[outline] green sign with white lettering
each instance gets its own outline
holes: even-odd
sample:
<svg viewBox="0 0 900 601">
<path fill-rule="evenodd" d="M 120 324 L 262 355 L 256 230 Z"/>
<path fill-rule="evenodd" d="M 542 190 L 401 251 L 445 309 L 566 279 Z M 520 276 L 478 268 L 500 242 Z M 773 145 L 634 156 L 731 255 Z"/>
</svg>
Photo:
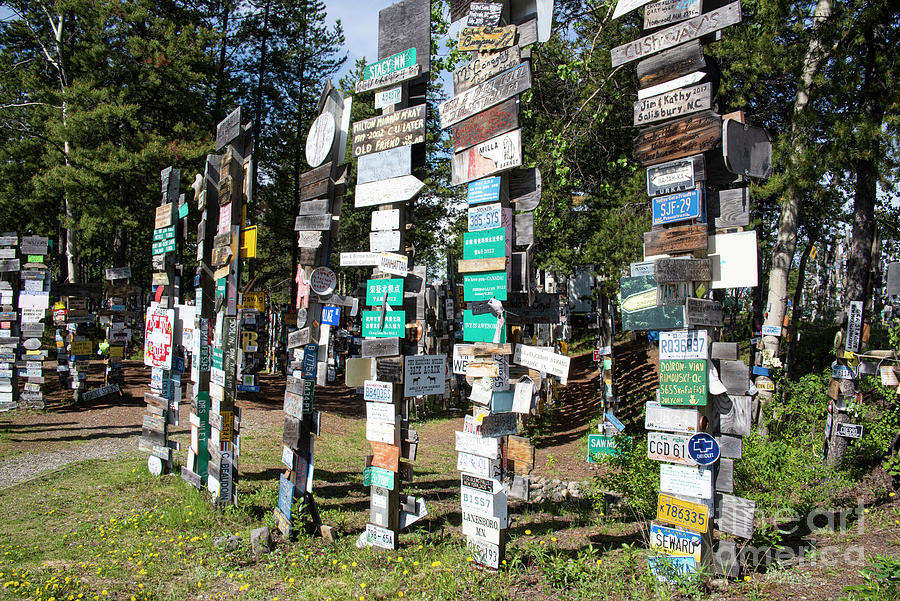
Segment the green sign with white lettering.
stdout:
<svg viewBox="0 0 900 601">
<path fill-rule="evenodd" d="M 175 239 L 168 239 L 157 242 L 152 245 L 152 255 L 159 255 L 164 254 L 175 251 Z"/>
<path fill-rule="evenodd" d="M 464 234 L 464 240 L 463 259 L 467 260 L 472 259 L 482 259 L 504 257 L 506 256 L 506 251 L 505 236 L 506 232 L 505 228 L 496 228 L 493 229 L 475 232 L 468 232 Z"/>
<path fill-rule="evenodd" d="M 412 66 L 416 64 L 416 49 L 412 48 L 365 66 L 363 74 L 363 80 L 375 79 Z"/>
<path fill-rule="evenodd" d="M 175 226 L 170 226 L 165 228 L 155 229 L 153 235 L 153 241 L 158 242 L 164 240 L 175 239 Z"/>
<path fill-rule="evenodd" d="M 597 434 L 589 434 L 588 439 L 588 445 L 587 462 L 592 463 L 600 462 L 600 457 L 617 455 L 620 452 L 618 448 L 617 441 L 618 436 L 614 437 Z"/>
<path fill-rule="evenodd" d="M 406 324 L 405 311 L 400 311 L 386 311 L 384 315 L 384 325 L 380 328 L 382 315 L 381 311 L 362 311 L 362 337 L 387 338 L 404 337 Z"/>
<path fill-rule="evenodd" d="M 364 486 L 376 486 L 384 488 L 388 490 L 393 490 L 395 481 L 394 472 L 378 467 L 373 466 L 365 468 L 363 473 L 364 479 Z"/>
<path fill-rule="evenodd" d="M 213 347 L 212 352 L 212 367 L 216 369 L 223 369 L 223 349 Z"/>
<path fill-rule="evenodd" d="M 507 275 L 505 271 L 500 271 L 496 272 L 492 272 L 469 274 L 463 275 L 464 299 L 466 302 L 487 300 L 494 298 L 503 301 L 507 301 Z"/>
<path fill-rule="evenodd" d="M 387 293 L 387 303 L 390 305 L 402 305 L 403 301 L 404 279 L 384 279 L 368 280 L 366 290 L 366 305 L 371 306 L 380 306 L 384 300 L 385 293 Z"/>
<path fill-rule="evenodd" d="M 707 406 L 708 384 L 707 359 L 692 359 L 690 360 L 661 360 L 659 367 L 659 382 L 660 404 L 665 405 L 694 406 Z"/>
<path fill-rule="evenodd" d="M 484 342 L 493 343 L 497 327 L 498 318 L 491 313 L 476 316 L 469 310 L 465 310 L 463 316 L 463 340 L 466 342 Z M 506 343 L 506 326 L 500 327 L 500 339 L 496 342 L 501 343 Z"/>
</svg>

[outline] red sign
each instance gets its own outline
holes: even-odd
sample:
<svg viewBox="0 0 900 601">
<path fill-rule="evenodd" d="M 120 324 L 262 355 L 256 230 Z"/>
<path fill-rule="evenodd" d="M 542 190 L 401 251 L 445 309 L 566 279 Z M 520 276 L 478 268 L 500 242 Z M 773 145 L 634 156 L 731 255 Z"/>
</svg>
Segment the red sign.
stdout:
<svg viewBox="0 0 900 601">
<path fill-rule="evenodd" d="M 593 360 L 594 362 L 598 362 L 602 361 L 602 356 L 599 350 L 594 350 L 593 353 Z"/>
<path fill-rule="evenodd" d="M 172 363 L 173 330 L 174 318 L 174 309 L 163 309 L 152 305 L 148 310 L 144 337 L 145 343 L 144 360 L 145 366 L 167 369 L 171 369 Z"/>
</svg>

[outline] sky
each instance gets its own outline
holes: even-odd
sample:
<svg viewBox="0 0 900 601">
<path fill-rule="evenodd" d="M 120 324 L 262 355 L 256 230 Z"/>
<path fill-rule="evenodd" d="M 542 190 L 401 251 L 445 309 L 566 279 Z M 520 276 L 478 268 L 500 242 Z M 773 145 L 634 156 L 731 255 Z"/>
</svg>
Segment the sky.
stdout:
<svg viewBox="0 0 900 601">
<path fill-rule="evenodd" d="M 350 71 L 358 58 L 365 57 L 369 63 L 377 58 L 378 12 L 396 2 L 396 0 L 333 0 L 326 0 L 326 7 L 330 24 L 334 24 L 336 20 L 340 19 L 344 29 L 346 41 L 345 48 L 348 54 L 348 58 L 342 69 L 332 80 L 336 82 Z"/>
</svg>

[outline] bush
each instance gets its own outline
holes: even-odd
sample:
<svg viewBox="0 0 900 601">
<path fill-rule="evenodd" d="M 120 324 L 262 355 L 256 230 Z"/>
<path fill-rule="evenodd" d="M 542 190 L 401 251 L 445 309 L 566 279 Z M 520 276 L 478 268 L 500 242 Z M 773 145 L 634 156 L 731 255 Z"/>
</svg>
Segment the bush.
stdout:
<svg viewBox="0 0 900 601">
<path fill-rule="evenodd" d="M 602 457 L 602 462 L 610 468 L 608 472 L 594 478 L 587 494 L 597 511 L 605 511 L 605 491 L 611 491 L 623 495 L 636 518 L 651 519 L 655 516 L 659 489 L 659 463 L 647 458 L 647 440 L 645 436 L 636 437 L 620 436 L 616 439 L 620 453 Z"/>
</svg>

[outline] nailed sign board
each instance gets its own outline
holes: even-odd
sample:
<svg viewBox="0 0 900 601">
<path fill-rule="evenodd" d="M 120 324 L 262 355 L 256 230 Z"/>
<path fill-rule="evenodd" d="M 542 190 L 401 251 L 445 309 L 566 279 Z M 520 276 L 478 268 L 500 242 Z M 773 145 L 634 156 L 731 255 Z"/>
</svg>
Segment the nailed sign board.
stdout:
<svg viewBox="0 0 900 601">
<path fill-rule="evenodd" d="M 486 141 L 454 155 L 452 159 L 452 174 L 451 185 L 460 185 L 520 166 L 522 162 L 521 130 L 517 129 Z"/>
<path fill-rule="evenodd" d="M 660 403 L 664 405 L 705 406 L 707 402 L 708 387 L 707 372 L 707 363 L 706 359 L 678 360 L 660 360 L 659 371 L 659 380 L 660 384 L 659 393 Z"/>
<path fill-rule="evenodd" d="M 495 204 L 482 205 L 468 208 L 468 231 L 470 232 L 498 228 L 501 226 L 501 203 L 493 203 Z"/>
<path fill-rule="evenodd" d="M 422 68 L 418 65 L 414 65 L 382 76 L 368 80 L 358 81 L 355 86 L 355 90 L 358 94 L 387 87 L 394 86 L 397 84 L 419 76 Z"/>
<path fill-rule="evenodd" d="M 418 355 L 405 357 L 404 376 L 404 397 L 410 397 L 437 394 L 445 394 L 446 390 L 445 374 L 446 370 L 446 355 Z"/>
<path fill-rule="evenodd" d="M 382 325 L 382 313 L 379 311 L 362 311 L 362 335 L 365 337 L 386 338 L 405 337 L 405 333 L 406 315 L 405 311 L 388 311 L 383 314 L 384 322 Z"/>
<path fill-rule="evenodd" d="M 657 508 L 657 520 L 683 527 L 695 532 L 706 533 L 709 528 L 709 506 L 697 504 L 682 500 L 668 494 L 659 494 Z"/>
<path fill-rule="evenodd" d="M 730 118 L 723 122 L 723 154 L 726 168 L 735 174 L 756 178 L 766 179 L 772 175 L 772 142 L 766 129 L 750 126 Z"/>
<path fill-rule="evenodd" d="M 696 17 L 701 14 L 701 8 L 702 0 L 661 0 L 647 6 L 644 11 L 644 30 L 649 30 L 658 27 L 675 23 Z"/>
<path fill-rule="evenodd" d="M 707 228 L 705 224 L 679 226 L 644 233 L 644 256 L 651 256 L 675 253 L 684 253 L 708 249 L 708 243 Z"/>
<path fill-rule="evenodd" d="M 712 108 L 712 83 L 704 83 L 678 89 L 638 100 L 634 105 L 633 121 L 635 126 L 641 126 L 660 121 L 681 117 Z"/>
<path fill-rule="evenodd" d="M 420 68 L 422 75 L 430 72 L 431 46 L 431 4 L 429 0 L 401 0 L 379 11 L 378 50 L 378 58 L 382 59 L 410 48 L 416 48 L 416 63 Z"/>
<path fill-rule="evenodd" d="M 164 309 L 154 304 L 148 308 L 144 336 L 145 343 L 144 354 L 144 362 L 146 366 L 165 369 L 171 369 L 172 363 L 173 338 L 175 321 L 175 309 Z"/>
<path fill-rule="evenodd" d="M 105 279 L 110 281 L 120 279 L 124 279 L 131 278 L 131 266 L 126 266 L 128 267 L 114 268 L 105 270 Z"/>
<path fill-rule="evenodd" d="M 681 159 L 647 168 L 646 172 L 647 184 L 647 193 L 650 197 L 694 189 L 697 181 L 702 181 L 705 177 L 705 161 L 702 155 Z"/>
<path fill-rule="evenodd" d="M 564 383 L 567 379 L 570 367 L 571 358 L 566 356 L 557 354 L 551 350 L 520 344 L 516 344 L 515 349 L 513 363 L 527 367 L 559 377 Z"/>
<path fill-rule="evenodd" d="M 718 144 L 722 136 L 721 116 L 711 111 L 704 111 L 698 114 L 686 117 L 660 125 L 647 128 L 641 131 L 634 141 L 634 158 L 646 167 L 713 150 Z"/>
<path fill-rule="evenodd" d="M 705 259 L 677 258 L 679 259 L 659 259 L 655 261 L 654 276 L 658 284 L 684 282 L 701 282 L 710 281 L 712 277 L 711 260 Z"/>
<path fill-rule="evenodd" d="M 442 130 L 447 128 L 529 89 L 531 85 L 531 76 L 530 63 L 526 62 L 504 72 L 440 104 L 439 109 Z"/>
<path fill-rule="evenodd" d="M 467 185 L 467 203 L 470 205 L 488 202 L 497 202 L 500 198 L 500 190 L 501 178 L 498 176 L 481 179 L 470 183 Z"/>
<path fill-rule="evenodd" d="M 589 434 L 588 441 L 587 462 L 594 463 L 602 461 L 602 457 L 607 456 L 613 456 L 619 453 L 616 436 L 608 436 L 597 434 Z"/>
<path fill-rule="evenodd" d="M 657 330 L 678 329 L 684 327 L 684 316 L 683 307 L 677 306 L 657 306 L 657 298 L 658 288 L 654 276 L 639 276 L 620 279 L 620 305 L 622 313 L 622 325 L 623 331 L 643 330 Z"/>
<path fill-rule="evenodd" d="M 694 298 L 687 298 L 685 301 L 684 313 L 686 326 L 706 326 L 719 327 L 723 325 L 723 310 L 721 302 Z"/>
<path fill-rule="evenodd" d="M 481 259 L 502 258 L 506 257 L 506 232 L 505 228 L 495 228 L 495 229 L 473 232 L 464 233 L 463 260 Z"/>
<path fill-rule="evenodd" d="M 364 400 L 369 401 L 385 403 L 392 403 L 393 397 L 393 384 L 390 382 L 381 382 L 374 380 L 367 380 L 364 384 Z"/>
<path fill-rule="evenodd" d="M 411 48 L 365 66 L 363 73 L 363 80 L 365 81 L 384 77 L 390 74 L 407 68 L 416 64 L 416 48 Z"/>
<path fill-rule="evenodd" d="M 752 538 L 754 529 L 755 501 L 724 494 L 717 497 L 716 510 L 716 528 L 721 531 L 745 538 Z"/>
<path fill-rule="evenodd" d="M 652 212 L 652 225 L 655 226 L 692 220 L 700 218 L 702 213 L 702 194 L 700 188 L 692 190 L 651 198 Z"/>
<path fill-rule="evenodd" d="M 340 255 L 340 266 L 344 267 L 367 266 L 376 266 L 380 263 L 381 256 L 379 253 L 363 252 L 342 252 Z"/>
<path fill-rule="evenodd" d="M 357 168 L 357 188 L 356 195 L 359 196 L 359 185 L 386 179 L 410 175 L 412 166 L 412 146 L 400 146 L 396 148 L 366 155 L 359 157 Z"/>
<path fill-rule="evenodd" d="M 324 215 L 302 215 L 295 218 L 294 231 L 330 231 L 332 227 L 332 214 Z"/>
<path fill-rule="evenodd" d="M 709 236 L 708 241 L 708 256 L 712 263 L 712 289 L 755 287 L 758 283 L 758 264 L 757 237 L 756 230 L 751 231 Z"/>
<path fill-rule="evenodd" d="M 400 352 L 400 342 L 399 338 L 385 338 L 383 339 L 363 339 L 361 345 L 361 355 L 364 357 L 372 357 L 376 358 L 397 356 Z"/>
<path fill-rule="evenodd" d="M 525 168 L 523 169 L 515 169 L 510 172 L 508 176 L 509 182 L 509 199 L 517 211 L 532 211 L 539 205 L 542 194 L 542 178 L 540 170 L 536 168 Z"/>
<path fill-rule="evenodd" d="M 645 429 L 692 434 L 698 432 L 699 414 L 696 409 L 686 409 L 661 406 L 657 401 L 651 401 L 646 403 Z"/>
<path fill-rule="evenodd" d="M 688 41 L 694 40 L 741 22 L 741 9 L 740 2 L 733 3 L 707 13 L 615 48 L 611 52 L 612 66 L 615 67 L 674 47 Z"/>
<path fill-rule="evenodd" d="M 391 550 L 396 548 L 396 543 L 393 530 L 377 526 L 377 525 L 366 523 L 365 540 L 368 545 Z"/>
<path fill-rule="evenodd" d="M 493 27 L 498 25 L 502 13 L 503 7 L 503 2 L 473 2 L 470 6 L 466 24 L 469 27 Z"/>
<path fill-rule="evenodd" d="M 708 332 L 704 330 L 684 330 L 680 331 L 661 331 L 659 339 L 659 360 L 674 360 L 707 359 L 709 351 Z"/>
<path fill-rule="evenodd" d="M 508 517 L 507 494 L 504 492 L 494 494 L 477 489 L 465 486 L 461 486 L 460 493 L 460 503 L 462 510 L 481 515 L 496 517 L 506 520 Z"/>
<path fill-rule="evenodd" d="M 845 350 L 854 353 L 859 352 L 863 320 L 863 303 L 860 301 L 850 301 L 849 306 L 847 320 L 847 333 L 845 345 Z"/>
<path fill-rule="evenodd" d="M 840 437 L 854 439 L 858 439 L 862 438 L 864 429 L 863 425 L 858 425 L 847 423 L 837 423 L 836 425 L 835 434 Z"/>
<path fill-rule="evenodd" d="M 393 88 L 377 91 L 375 94 L 375 106 L 376 110 L 394 106 L 402 101 L 403 95 L 403 86 L 398 86 Z"/>
<path fill-rule="evenodd" d="M 466 474 L 472 474 L 481 478 L 490 479 L 495 479 L 500 477 L 502 473 L 501 465 L 499 459 L 492 459 L 469 453 L 463 452 L 458 452 L 457 469 Z"/>
<path fill-rule="evenodd" d="M 457 431 L 455 434 L 456 437 L 455 450 L 462 453 L 467 453 L 490 459 L 497 459 L 499 456 L 499 439 L 478 436 L 473 434 Z"/>
<path fill-rule="evenodd" d="M 637 74 L 640 88 L 639 97 L 643 91 L 646 95 L 652 95 L 700 81 L 706 75 L 702 70 L 707 66 L 700 41 L 695 40 L 678 46 L 639 62 L 637 66 Z"/>
<path fill-rule="evenodd" d="M 513 97 L 500 104 L 466 119 L 453 127 L 453 146 L 454 152 L 458 152 L 507 132 L 514 130 L 519 127 L 518 114 L 518 101 Z"/>
<path fill-rule="evenodd" d="M 734 189 L 721 190 L 707 198 L 707 221 L 714 224 L 716 228 L 740 227 L 749 225 L 750 221 L 749 207 L 750 203 L 750 195 L 748 186 Z"/>
<path fill-rule="evenodd" d="M 701 562 L 702 542 L 701 534 L 687 530 L 672 528 L 653 523 L 650 528 L 650 549 L 670 557 L 691 557 L 697 563 Z"/>
<path fill-rule="evenodd" d="M 383 231 L 370 232 L 369 239 L 370 252 L 374 253 L 391 252 L 400 250 L 401 238 L 401 234 L 399 230 Z"/>
<path fill-rule="evenodd" d="M 384 252 L 380 256 L 377 266 L 382 272 L 406 277 L 408 273 L 408 256 Z"/>
<path fill-rule="evenodd" d="M 481 435 L 487 437 L 499 437 L 503 436 L 514 435 L 518 433 L 518 414 L 509 412 L 507 413 L 498 413 L 484 416 L 481 426 Z"/>
<path fill-rule="evenodd" d="M 388 305 L 399 305 L 403 303 L 404 292 L 404 279 L 396 278 L 398 279 L 384 279 L 368 280 L 366 286 L 366 304 L 369 306 L 377 306 L 381 305 L 387 295 L 386 301 Z"/>
<path fill-rule="evenodd" d="M 689 456 L 688 449 L 688 442 L 690 439 L 690 435 L 673 434 L 662 432 L 654 432 L 652 431 L 647 433 L 648 439 L 648 458 L 654 460 L 677 464 L 693 466 L 698 464 Z"/>
<path fill-rule="evenodd" d="M 616 19 L 653 1 L 654 0 L 618 0 L 616 4 L 612 19 Z"/>
<path fill-rule="evenodd" d="M 391 210 L 383 210 L 373 211 L 371 218 L 371 231 L 387 231 L 400 229 L 400 212 L 398 208 Z"/>
<path fill-rule="evenodd" d="M 217 152 L 230 143 L 237 139 L 240 133 L 241 125 L 241 107 L 239 106 L 217 125 L 216 136 L 216 150 Z"/>
<path fill-rule="evenodd" d="M 688 466 L 663 463 L 660 467 L 660 492 L 704 499 L 712 499 L 713 491 L 712 469 L 699 466 Z"/>
<path fill-rule="evenodd" d="M 506 71 L 520 64 L 520 51 L 518 47 L 513 47 L 494 53 L 478 55 L 467 64 L 455 70 L 453 74 L 454 86 L 454 94 L 458 95 L 502 72 Z"/>
<path fill-rule="evenodd" d="M 460 33 L 457 49 L 461 51 L 493 52 L 511 47 L 516 40 L 517 28 L 514 24 L 502 27 L 492 26 L 465 26 Z"/>
<path fill-rule="evenodd" d="M 506 520 L 501 518 L 473 513 L 469 511 L 461 510 L 462 522 L 462 531 L 464 535 L 483 540 L 496 545 L 500 545 L 500 532 L 506 525 Z"/>
<path fill-rule="evenodd" d="M 354 123 L 353 127 L 352 148 L 353 156 L 357 157 L 398 147 L 421 143 L 425 141 L 425 126 L 426 104 L 399 110 L 395 112 Z"/>
<path fill-rule="evenodd" d="M 424 182 L 411 175 L 401 175 L 401 176 L 364 183 L 358 185 L 355 192 L 354 205 L 356 208 L 401 202 L 405 202 L 415 196 L 424 186 Z"/>
<path fill-rule="evenodd" d="M 507 300 L 508 295 L 507 282 L 507 275 L 505 271 L 497 271 L 463 275 L 463 282 L 464 298 L 465 302 L 484 301 L 494 298 L 503 301 Z"/>
</svg>

